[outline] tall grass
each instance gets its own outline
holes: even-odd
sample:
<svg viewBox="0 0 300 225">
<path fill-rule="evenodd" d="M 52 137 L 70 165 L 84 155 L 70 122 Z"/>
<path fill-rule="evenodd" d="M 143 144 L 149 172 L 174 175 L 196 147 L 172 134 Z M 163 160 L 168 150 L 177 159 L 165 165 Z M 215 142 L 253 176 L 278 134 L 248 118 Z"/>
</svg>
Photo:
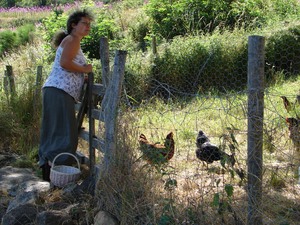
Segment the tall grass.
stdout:
<svg viewBox="0 0 300 225">
<path fill-rule="evenodd" d="M 45 64 L 46 51 L 44 49 L 40 38 L 35 38 L 34 41 L 13 51 L 4 58 L 0 59 L 0 67 L 2 71 L 0 74 L 1 84 L 1 96 L 0 100 L 2 109 L 0 114 L 1 120 L 6 121 L 1 125 L 5 126 L 5 129 L 1 129 L 1 145 L 4 144 L 11 149 L 20 153 L 28 153 L 38 145 L 40 121 L 40 103 L 39 99 L 36 99 L 36 93 L 40 88 L 36 84 L 37 66 L 43 66 L 43 80 L 49 72 L 51 65 Z M 5 91 L 4 74 L 7 65 L 12 66 L 16 90 L 15 94 L 10 94 Z"/>
</svg>

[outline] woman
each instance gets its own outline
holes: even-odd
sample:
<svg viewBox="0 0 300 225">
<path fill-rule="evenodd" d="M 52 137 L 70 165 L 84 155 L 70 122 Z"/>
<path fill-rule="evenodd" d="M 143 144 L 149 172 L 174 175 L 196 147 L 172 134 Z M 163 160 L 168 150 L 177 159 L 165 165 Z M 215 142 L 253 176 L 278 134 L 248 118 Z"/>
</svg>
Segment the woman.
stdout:
<svg viewBox="0 0 300 225">
<path fill-rule="evenodd" d="M 39 153 L 39 165 L 42 169 L 43 179 L 50 182 L 50 173 L 51 163 L 57 154 L 64 152 L 75 154 L 78 143 L 78 136 L 77 123 L 75 113 L 75 102 L 78 100 L 84 80 L 84 74 L 92 71 L 92 65 L 87 63 L 81 49 L 80 43 L 83 37 L 89 35 L 92 16 L 84 10 L 82 11 L 76 11 L 70 15 L 67 21 L 67 31 L 58 33 L 54 38 L 54 44 L 57 49 L 55 58 L 52 70 L 43 87 L 43 99 L 42 122 Z M 71 159 L 66 155 L 62 155 L 55 160 L 55 164 L 69 164 Z"/>
</svg>

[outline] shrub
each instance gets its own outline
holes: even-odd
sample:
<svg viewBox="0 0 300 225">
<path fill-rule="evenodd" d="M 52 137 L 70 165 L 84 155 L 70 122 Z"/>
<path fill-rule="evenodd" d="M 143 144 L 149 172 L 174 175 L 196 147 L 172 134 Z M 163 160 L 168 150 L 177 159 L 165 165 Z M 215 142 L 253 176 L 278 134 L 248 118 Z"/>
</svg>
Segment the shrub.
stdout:
<svg viewBox="0 0 300 225">
<path fill-rule="evenodd" d="M 150 96 L 146 94 L 151 91 L 149 85 L 151 81 L 151 76 L 150 78 L 151 70 L 151 64 L 152 60 L 150 57 L 146 57 L 140 52 L 135 55 L 131 55 L 127 60 L 125 74 L 124 86 L 126 89 L 126 95 L 130 103 L 133 104 L 139 103 L 143 100 Z"/>
<path fill-rule="evenodd" d="M 33 37 L 33 33 L 35 30 L 35 28 L 33 24 L 27 24 L 25 25 L 20 27 L 16 30 L 17 38 L 18 36 L 17 45 L 22 45 L 27 43 L 31 41 Z"/>
<path fill-rule="evenodd" d="M 281 20 L 286 18 L 289 15 L 299 15 L 299 2 L 296 0 L 286 2 L 282 0 L 269 1 L 263 0 L 221 1 L 209 1 L 187 0 L 177 0 L 173 1 L 163 0 L 151 0 L 146 7 L 146 11 L 151 20 L 151 24 L 150 28 L 153 32 L 155 34 L 167 39 L 171 39 L 178 35 L 192 34 L 202 32 L 209 33 L 213 32 L 216 28 L 223 30 L 237 28 L 235 27 L 254 28 L 263 25 L 269 20 L 273 20 L 276 18 Z"/>
<path fill-rule="evenodd" d="M 25 44 L 30 41 L 33 33 L 35 29 L 33 24 L 26 24 L 26 25 L 19 27 L 16 31 L 6 30 L 2 32 L 0 32 L 0 56 L 4 54 L 6 52 L 8 52 L 17 47 L 21 45 Z"/>
<path fill-rule="evenodd" d="M 267 65 L 266 71 L 268 79 L 272 79 L 272 75 L 279 72 L 283 72 L 287 78 L 294 76 L 300 73 L 300 26 L 298 25 L 293 27 L 292 27 L 285 30 L 281 30 L 277 32 L 268 39 L 266 45 L 266 57 Z"/>
<path fill-rule="evenodd" d="M 142 50 L 144 53 L 150 45 L 148 38 L 149 32 L 150 34 L 149 25 L 149 20 L 144 14 L 140 14 L 137 18 L 134 19 L 136 20 L 130 23 L 128 28 L 129 32 L 128 32 L 131 39 L 134 43 L 138 43 L 136 45 L 136 51 Z"/>
<path fill-rule="evenodd" d="M 83 52 L 87 53 L 90 58 L 100 59 L 99 48 L 94 46 L 99 46 L 99 41 L 101 37 L 108 37 L 112 45 L 117 38 L 118 28 L 110 14 L 108 13 L 107 8 L 102 8 L 104 9 L 99 9 L 96 20 L 94 22 L 90 32 L 90 35 L 86 37 L 82 40 L 82 44 L 81 44 Z M 50 16 L 42 21 L 44 28 L 45 32 L 44 34 L 44 38 L 49 44 L 54 36 L 56 32 L 66 29 L 66 23 L 68 15 L 62 11 L 57 10 L 52 12 Z"/>
<path fill-rule="evenodd" d="M 239 18 L 236 17 L 241 10 L 235 10 L 235 14 L 232 14 L 232 10 L 231 1 L 208 1 L 188 0 L 190 1 L 182 0 L 172 1 L 172 3 L 167 0 L 162 1 L 160 0 L 153 0 L 146 6 L 146 11 L 152 21 L 151 28 L 155 34 L 160 35 L 164 38 L 171 39 L 176 36 L 203 32 L 212 32 L 217 27 L 234 27 L 234 25 Z"/>
<path fill-rule="evenodd" d="M 172 43 L 165 48 L 163 52 L 155 59 L 152 73 L 153 83 L 149 85 L 154 88 L 158 93 L 162 91 L 164 97 L 166 89 L 174 93 L 182 93 L 189 94 L 217 90 L 222 92 L 226 90 L 240 90 L 245 88 L 247 79 L 247 55 L 246 40 L 233 35 L 223 37 L 219 35 L 208 37 L 190 37 L 174 39 Z M 227 39 L 231 39 L 230 43 Z"/>
<path fill-rule="evenodd" d="M 82 47 L 83 51 L 88 53 L 88 57 L 98 59 L 100 59 L 99 44 L 100 38 L 104 37 L 108 38 L 110 42 L 110 47 L 114 48 L 118 42 L 119 37 L 118 36 L 119 28 L 115 22 L 112 16 L 109 12 L 107 8 L 102 8 L 104 9 L 99 9 L 97 16 L 97 18 L 94 22 L 94 24 L 90 32 L 90 35 L 83 39 L 82 42 Z"/>
<path fill-rule="evenodd" d="M 5 30 L 7 31 L 0 32 L 0 55 L 4 54 L 3 53 L 12 49 L 16 46 L 16 43 L 17 37 L 15 32 L 9 30 Z"/>
<path fill-rule="evenodd" d="M 47 43 L 50 43 L 56 32 L 60 31 L 61 30 L 65 30 L 66 28 L 66 23 L 67 17 L 64 13 L 63 15 L 63 11 L 55 9 L 53 12 L 51 12 L 50 16 L 42 20 L 42 24 L 45 31 L 45 32 L 43 35 L 43 37 Z"/>
</svg>

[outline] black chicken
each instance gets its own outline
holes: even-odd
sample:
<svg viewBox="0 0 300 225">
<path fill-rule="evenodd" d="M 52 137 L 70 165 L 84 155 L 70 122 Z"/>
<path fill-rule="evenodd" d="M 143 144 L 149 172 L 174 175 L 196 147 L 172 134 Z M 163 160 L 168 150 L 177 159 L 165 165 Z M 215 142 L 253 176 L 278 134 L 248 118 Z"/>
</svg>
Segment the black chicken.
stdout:
<svg viewBox="0 0 300 225">
<path fill-rule="evenodd" d="M 212 144 L 208 138 L 204 133 L 202 130 L 200 130 L 197 137 L 196 141 L 197 151 L 196 149 L 196 154 L 197 158 L 208 163 L 212 163 L 219 160 L 225 164 L 225 162 L 228 162 L 233 167 L 235 163 L 235 159 L 234 154 L 230 155 L 219 149 L 216 145 Z"/>
</svg>

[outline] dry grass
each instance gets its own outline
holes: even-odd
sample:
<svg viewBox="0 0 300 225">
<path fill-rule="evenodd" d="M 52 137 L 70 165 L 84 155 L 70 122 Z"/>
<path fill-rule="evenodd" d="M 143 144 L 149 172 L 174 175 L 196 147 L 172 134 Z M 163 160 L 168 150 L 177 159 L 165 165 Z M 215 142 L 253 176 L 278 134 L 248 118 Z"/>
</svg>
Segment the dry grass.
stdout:
<svg viewBox="0 0 300 225">
<path fill-rule="evenodd" d="M 207 166 L 198 160 L 195 155 L 195 138 L 199 129 L 205 129 L 212 142 L 218 145 L 223 143 L 227 146 L 225 151 L 229 152 L 228 146 L 231 142 L 222 142 L 221 136 L 230 137 L 230 130 L 225 127 L 237 128 L 233 134 L 238 144 L 236 151 L 238 165 L 247 172 L 247 143 L 246 114 L 241 113 L 246 103 L 244 97 L 234 97 L 234 101 L 229 101 L 230 109 L 218 107 L 219 102 L 227 102 L 229 98 L 219 99 L 199 99 L 194 103 L 179 107 L 174 103 L 168 104 L 156 102 L 132 111 L 120 112 L 118 143 L 116 157 L 108 173 L 104 174 L 97 187 L 98 207 L 102 210 L 107 210 L 118 218 L 124 224 L 247 224 L 248 203 L 247 186 L 247 174 L 245 180 L 241 180 L 237 174 L 223 168 L 219 161 Z M 263 224 L 298 224 L 300 213 L 296 209 L 300 207 L 299 188 L 296 175 L 299 152 L 296 152 L 291 141 L 289 140 L 287 127 L 281 119 L 281 101 L 277 101 L 278 95 L 268 96 L 265 131 L 266 136 L 272 137 L 264 144 L 264 153 L 262 211 Z M 141 159 L 138 143 L 139 133 L 145 133 L 152 140 L 161 140 L 168 131 L 174 131 L 176 151 L 174 156 L 167 165 L 159 172 Z M 230 185 L 233 189 L 233 193 L 229 196 L 226 189 Z M 269 146 L 274 146 L 271 152 Z M 201 107 L 197 107 L 198 103 Z"/>
</svg>

